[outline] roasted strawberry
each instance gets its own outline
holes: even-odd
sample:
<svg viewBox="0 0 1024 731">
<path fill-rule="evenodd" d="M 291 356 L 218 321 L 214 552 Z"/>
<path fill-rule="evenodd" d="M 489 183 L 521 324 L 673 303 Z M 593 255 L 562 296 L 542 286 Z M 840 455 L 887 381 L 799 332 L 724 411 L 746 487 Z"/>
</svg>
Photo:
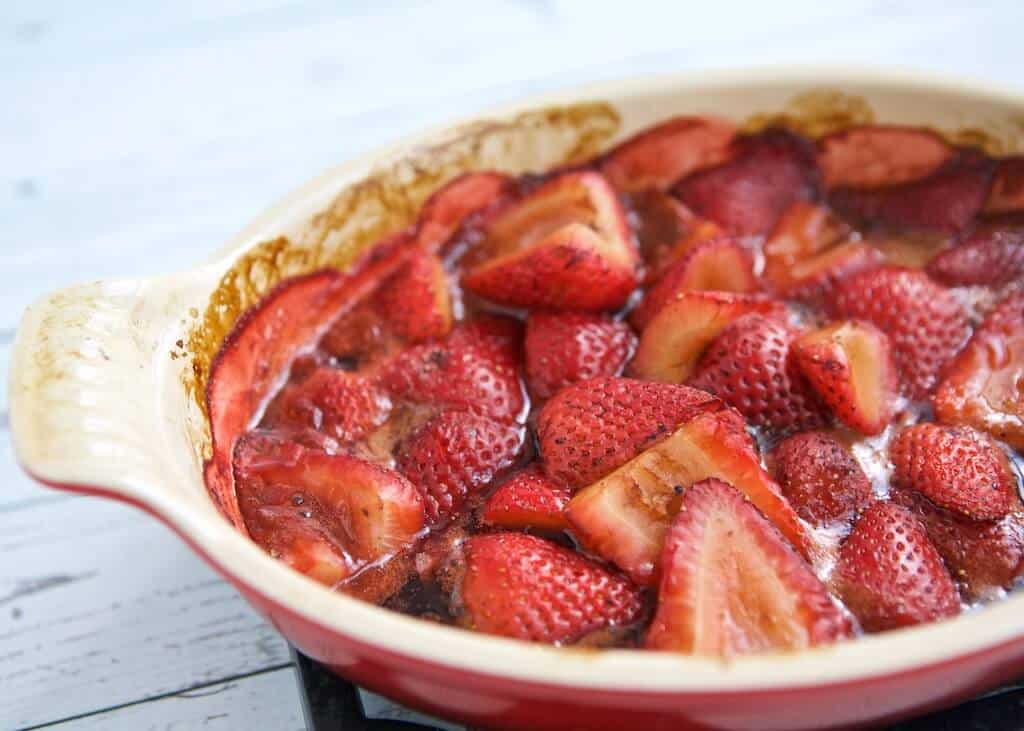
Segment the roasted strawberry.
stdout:
<svg viewBox="0 0 1024 731">
<path fill-rule="evenodd" d="M 637 273 L 639 258 L 633 244 L 623 208 L 614 191 L 599 173 L 573 172 L 553 178 L 516 203 L 497 213 L 486 224 L 484 241 L 466 257 L 462 284 L 468 291 L 495 302 L 516 307 L 543 307 L 584 310 L 613 310 L 622 306 L 638 282 Z"/>
<path fill-rule="evenodd" d="M 630 220 L 633 227 L 645 267 L 644 283 L 649 284 L 658 280 L 674 262 L 694 243 L 707 238 L 721 235 L 722 231 L 717 225 L 697 217 L 676 199 L 663 192 L 650 190 L 633 193 L 627 199 Z"/>
<path fill-rule="evenodd" d="M 832 583 L 839 596 L 868 632 L 877 632 L 955 616 L 961 610 L 956 589 L 939 555 L 920 522 L 906 510 L 892 503 L 878 502 L 866 510 L 841 548 L 838 561 L 832 576 Z"/>
<path fill-rule="evenodd" d="M 251 432 L 239 441 L 234 454 L 235 483 L 239 506 L 251 537 L 272 555 L 320 582 L 332 586 L 367 566 L 413 544 L 425 526 L 422 500 L 413 485 L 398 473 L 344 454 L 329 455 L 271 434 Z"/>
<path fill-rule="evenodd" d="M 945 377 L 934 394 L 933 403 L 937 419 L 946 424 L 963 424 L 985 431 L 1019 451 L 1024 451 L 1024 400 L 1021 396 L 1021 385 L 1024 381 L 1024 293 L 1016 293 L 1006 298 L 992 311 L 948 369 Z"/>
<path fill-rule="evenodd" d="M 949 286 L 966 285 L 999 286 L 1024 279 L 1024 226 L 1009 227 L 1005 226 L 987 226 L 977 230 L 956 246 L 940 253 L 928 263 L 927 272 L 936 280 Z"/>
<path fill-rule="evenodd" d="M 795 361 L 819 396 L 839 420 L 852 429 L 867 435 L 876 435 L 885 429 L 893 415 L 899 390 L 898 376 L 891 354 L 888 338 L 870 323 L 856 321 L 841 321 L 803 335 L 792 345 Z"/>
<path fill-rule="evenodd" d="M 418 254 L 393 276 L 384 281 L 374 297 L 373 305 L 392 331 L 406 340 L 414 343 L 442 337 L 451 331 L 453 316 L 447 276 L 440 258 L 430 255 Z"/>
<path fill-rule="evenodd" d="M 730 237 L 719 237 L 700 242 L 681 257 L 647 293 L 637 307 L 630 314 L 630 322 L 641 331 L 660 309 L 682 292 L 701 290 L 712 290 L 724 292 L 748 293 L 756 291 L 759 287 L 753 268 L 753 260 L 749 252 Z"/>
<path fill-rule="evenodd" d="M 767 296 L 706 291 L 679 292 L 674 299 L 661 307 L 642 331 L 634 357 L 627 369 L 628 373 L 639 378 L 670 383 L 681 383 L 692 376 L 699 358 L 728 325 L 743 315 L 754 313 L 775 317 L 784 317 L 786 309 L 782 303 Z"/>
<path fill-rule="evenodd" d="M 574 534 L 587 550 L 614 563 L 639 584 L 653 585 L 657 580 L 662 544 L 672 518 L 680 508 L 680 497 L 691 484 L 709 477 L 716 477 L 733 485 L 774 523 L 781 533 L 805 554 L 810 547 L 802 525 L 776 485 L 761 466 L 759 456 L 742 420 L 735 411 L 700 414 L 677 428 L 668 438 L 656 443 L 611 473 L 577 493 L 569 503 L 566 513 Z"/>
<path fill-rule="evenodd" d="M 782 130 L 770 130 L 760 134 L 737 139 L 735 156 L 717 167 L 699 171 L 681 180 L 673 189 L 673 193 L 698 215 L 710 219 L 734 234 L 765 234 L 772 228 L 784 210 L 795 201 L 810 200 L 816 196 L 819 183 L 817 170 L 812 151 L 803 139 Z"/>
<path fill-rule="evenodd" d="M 1005 516 L 1017 501 L 1016 485 L 1005 454 L 985 435 L 969 427 L 948 427 L 930 423 L 921 423 L 908 428 L 899 433 L 889 446 L 889 455 L 893 465 L 892 480 L 894 487 L 915 490 L 939 506 L 974 520 L 993 520 Z"/>
<path fill-rule="evenodd" d="M 497 317 L 480 317 L 456 327 L 446 339 L 438 343 L 428 343 L 412 347 L 400 353 L 385 366 L 382 372 L 382 381 L 394 398 L 437 407 L 465 409 L 503 419 L 518 419 L 525 411 L 525 401 L 520 380 L 520 327 L 515 321 Z"/>
<path fill-rule="evenodd" d="M 539 465 L 534 465 L 514 475 L 501 485 L 487 500 L 481 512 L 480 518 L 483 524 L 511 529 L 532 528 L 556 531 L 569 527 L 564 515 L 564 509 L 571 496 L 570 490 L 548 479 Z"/>
<path fill-rule="evenodd" d="M 648 189 L 666 190 L 675 182 L 695 171 L 725 161 L 731 154 L 731 145 L 736 133 L 735 126 L 729 121 L 711 117 L 676 117 L 650 128 L 624 141 L 604 156 L 598 168 L 617 189 L 629 192 Z"/>
<path fill-rule="evenodd" d="M 515 194 L 515 184 L 508 176 L 501 173 L 485 171 L 467 173 L 457 176 L 431 195 L 421 208 L 416 229 L 416 243 L 427 254 L 436 254 L 458 229 L 465 219 L 475 212 L 497 205 Z"/>
<path fill-rule="evenodd" d="M 724 657 L 770 651 L 795 650 L 833 642 L 852 636 L 852 626 L 811 569 L 755 507 L 738 491 L 719 479 L 706 479 L 691 486 L 683 496 L 681 508 L 668 531 L 661 557 L 663 569 L 659 585 L 657 611 L 645 639 L 646 648 L 717 657 Z"/>
<path fill-rule="evenodd" d="M 636 337 L 627 324 L 602 314 L 539 311 L 531 313 L 527 321 L 524 343 L 526 376 L 531 393 L 542 399 L 549 397 L 565 386 L 597 376 L 618 375 L 636 347 Z"/>
<path fill-rule="evenodd" d="M 790 436 L 777 445 L 771 455 L 772 471 L 786 498 L 801 518 L 818 528 L 850 523 L 856 514 L 872 501 L 872 486 L 860 465 L 843 445 L 825 433 L 813 431 Z"/>
<path fill-rule="evenodd" d="M 525 438 L 525 428 L 519 424 L 461 411 L 445 411 L 433 418 L 412 434 L 400 445 L 397 457 L 398 468 L 414 484 L 421 494 L 428 523 L 433 526 L 446 522 L 473 496 L 487 486 L 503 470 L 514 464 L 522 452 Z"/>
<path fill-rule="evenodd" d="M 839 282 L 831 297 L 831 310 L 839 317 L 866 320 L 877 327 L 888 336 L 904 393 L 915 399 L 923 399 L 936 383 L 941 369 L 958 351 L 970 333 L 964 308 L 953 294 L 933 281 L 924 272 L 898 267 L 884 267 L 879 269 L 857 273 Z"/>
<path fill-rule="evenodd" d="M 741 317 L 727 326 L 713 342 L 701 358 L 688 385 L 712 393 L 737 410 L 753 425 L 777 432 L 799 431 L 824 426 L 828 421 L 828 412 L 816 396 L 791 356 L 791 345 L 800 332 L 779 319 L 753 313 Z"/>
<path fill-rule="evenodd" d="M 952 148 L 934 132 L 919 128 L 891 125 L 872 125 L 851 128 L 825 136 L 817 142 L 817 160 L 828 188 L 842 187 L 869 188 L 907 183 L 927 177 L 944 165 L 954 154 Z"/>
<path fill-rule="evenodd" d="M 543 406 L 537 418 L 537 434 L 545 473 L 559 483 L 577 489 L 593 482 L 626 462 L 654 443 L 670 435 L 678 426 L 705 410 L 722 408 L 720 402 L 707 393 L 682 386 L 650 383 L 615 377 L 599 377 L 564 388 Z"/>
<path fill-rule="evenodd" d="M 1024 211 L 1024 156 L 1016 156 L 1002 159 L 998 162 L 990 189 L 984 205 L 984 213 L 989 214 L 1012 214 Z"/>
</svg>

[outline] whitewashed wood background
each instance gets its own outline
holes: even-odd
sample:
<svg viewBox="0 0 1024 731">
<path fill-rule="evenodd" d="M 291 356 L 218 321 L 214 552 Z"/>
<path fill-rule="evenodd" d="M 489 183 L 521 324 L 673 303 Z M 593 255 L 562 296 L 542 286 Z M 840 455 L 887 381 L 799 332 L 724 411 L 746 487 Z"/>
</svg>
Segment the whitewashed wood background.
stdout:
<svg viewBox="0 0 1024 731">
<path fill-rule="evenodd" d="M 748 2 L 601 3 L 595 0 L 534 0 L 360 3 L 270 0 L 202 0 L 168 3 L 3 0 L 0 4 L 0 379 L 5 380 L 10 341 L 24 305 L 47 290 L 84 279 L 141 275 L 190 266 L 208 253 L 268 203 L 322 169 L 395 137 L 530 92 L 586 80 L 671 70 L 774 63 L 892 64 L 973 75 L 1022 87 L 1024 3 L 856 0 Z M 133 509 L 91 498 L 66 496 L 35 486 L 18 471 L 5 433 L 0 449 L 0 729 L 50 726 L 62 729 L 301 729 L 303 721 L 286 645 L 238 596 L 162 527 Z M 5 396 L 0 394 L 0 429 L 7 429 Z"/>
</svg>

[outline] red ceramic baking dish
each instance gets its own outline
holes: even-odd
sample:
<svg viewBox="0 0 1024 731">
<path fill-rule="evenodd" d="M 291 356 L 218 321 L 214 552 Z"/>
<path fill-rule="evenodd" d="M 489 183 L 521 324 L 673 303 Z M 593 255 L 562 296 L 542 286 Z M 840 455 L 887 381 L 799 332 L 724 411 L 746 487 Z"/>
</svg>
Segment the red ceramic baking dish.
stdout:
<svg viewBox="0 0 1024 731">
<path fill-rule="evenodd" d="M 410 225 L 429 193 L 459 173 L 491 169 L 516 174 L 563 166 L 592 157 L 633 133 L 676 114 L 712 115 L 754 125 L 769 119 L 788 123 L 811 136 L 869 122 L 924 126 L 1004 155 L 1024 147 L 1024 96 L 976 84 L 892 72 L 776 70 L 646 77 L 555 93 L 417 137 L 324 173 L 259 216 L 211 260 L 188 271 L 142 280 L 92 283 L 53 293 L 28 308 L 17 334 L 11 366 L 11 420 L 17 456 L 30 475 L 52 487 L 125 500 L 165 522 L 225 577 L 296 647 L 355 682 L 415 708 L 482 727 L 522 729 L 797 729 L 858 727 L 890 721 L 965 699 L 1024 670 L 1024 596 L 1016 594 L 948 620 L 796 653 L 754 655 L 725 660 L 630 650 L 589 650 L 532 645 L 419 620 L 331 591 L 272 558 L 223 517 L 238 509 L 214 503 L 204 481 L 204 465 L 213 453 L 204 392 L 211 362 L 240 315 L 283 279 L 329 266 L 343 268 L 382 236 Z"/>
</svg>

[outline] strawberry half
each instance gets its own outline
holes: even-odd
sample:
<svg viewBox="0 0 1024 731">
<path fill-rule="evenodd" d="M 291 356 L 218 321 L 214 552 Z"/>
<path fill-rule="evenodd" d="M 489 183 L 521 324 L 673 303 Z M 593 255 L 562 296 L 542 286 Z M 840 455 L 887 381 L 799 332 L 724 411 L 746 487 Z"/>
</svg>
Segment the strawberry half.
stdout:
<svg viewBox="0 0 1024 731">
<path fill-rule="evenodd" d="M 1006 455 L 983 434 L 968 427 L 947 427 L 930 423 L 921 423 L 908 428 L 899 433 L 889 446 L 889 455 L 893 465 L 892 484 L 898 488 L 915 490 L 940 507 L 974 520 L 992 520 L 1004 517 L 1017 501 L 1016 482 L 1011 473 Z"/>
<path fill-rule="evenodd" d="M 593 377 L 618 375 L 636 347 L 636 337 L 627 323 L 600 314 L 538 311 L 530 314 L 527 321 L 524 343 L 526 376 L 531 393 L 542 399 L 550 397 L 565 386 Z"/>
<path fill-rule="evenodd" d="M 867 322 L 841 321 L 803 335 L 792 345 L 795 361 L 819 396 L 839 420 L 852 429 L 866 435 L 876 435 L 883 431 L 893 416 L 899 385 L 897 372 L 891 355 L 888 337 Z"/>
<path fill-rule="evenodd" d="M 888 335 L 892 351 L 893 359 L 900 375 L 903 391 L 913 399 L 923 399 L 936 383 L 941 369 L 958 351 L 970 333 L 964 307 L 951 292 L 933 281 L 923 272 L 901 267 L 884 267 L 876 270 L 860 272 L 838 282 L 831 298 L 831 310 L 840 317 L 866 320 Z"/>
<path fill-rule="evenodd" d="M 787 311 L 782 303 L 767 296 L 706 291 L 686 291 L 677 294 L 674 299 L 659 309 L 642 331 L 634 357 L 626 372 L 639 378 L 669 383 L 681 383 L 692 376 L 699 358 L 726 327 L 741 316 L 752 313 L 783 317 Z"/>
<path fill-rule="evenodd" d="M 989 214 L 1012 214 L 1024 211 L 1024 157 L 1017 156 L 1000 159 L 997 165 L 990 189 L 984 205 L 984 213 Z"/>
<path fill-rule="evenodd" d="M 927 273 L 939 282 L 951 286 L 966 285 L 999 286 L 1024 279 L 1024 227 L 987 226 L 977 230 L 956 246 L 940 253 L 928 263 Z"/>
<path fill-rule="evenodd" d="M 694 212 L 717 223 L 732 234 L 763 234 L 772 229 L 782 212 L 793 202 L 813 199 L 817 194 L 819 180 L 813 153 L 806 141 L 784 130 L 770 130 L 757 135 L 738 138 L 735 143 L 735 155 L 719 166 L 697 172 L 681 180 L 673 189 L 673 193 Z"/>
<path fill-rule="evenodd" d="M 437 256 L 418 254 L 395 274 L 383 283 L 373 299 L 373 306 L 394 333 L 406 340 L 414 343 L 445 336 L 451 330 L 453 319 L 451 298 L 448 287 L 448 279 L 441 261 Z"/>
<path fill-rule="evenodd" d="M 1019 451 L 1024 451 L 1024 401 L 1021 397 L 1021 385 L 1024 381 L 1024 292 L 1009 296 L 998 305 L 974 333 L 966 346 L 949 367 L 945 377 L 934 394 L 933 403 L 937 419 L 943 423 L 968 425 L 988 433 Z"/>
<path fill-rule="evenodd" d="M 466 257 L 462 283 L 465 289 L 489 300 L 509 306 L 588 310 L 613 310 L 621 307 L 637 284 L 638 255 L 633 244 L 623 208 L 614 191 L 599 173 L 574 172 L 560 175 L 543 184 L 516 203 L 494 214 L 485 227 L 485 240 Z"/>
<path fill-rule="evenodd" d="M 850 523 L 856 514 L 872 500 L 872 486 L 860 465 L 846 448 L 830 436 L 821 432 L 806 432 L 788 437 L 777 445 L 771 455 L 773 473 L 784 495 L 800 517 L 816 527 L 826 527 Z"/>
<path fill-rule="evenodd" d="M 727 120 L 710 117 L 676 117 L 649 128 L 621 143 L 603 157 L 598 168 L 617 189 L 629 192 L 647 189 L 665 190 L 675 182 L 696 170 L 720 163 L 731 155 L 730 146 L 736 134 L 735 125 Z"/>
<path fill-rule="evenodd" d="M 652 444 L 670 435 L 678 426 L 705 410 L 722 408 L 720 402 L 707 393 L 683 386 L 650 383 L 615 377 L 599 377 L 564 388 L 545 404 L 537 417 L 537 435 L 545 473 L 557 482 L 576 490 L 597 480 L 634 457 Z"/>
<path fill-rule="evenodd" d="M 632 194 L 627 199 L 630 220 L 635 232 L 641 256 L 646 266 L 644 282 L 649 284 L 661 278 L 669 267 L 690 248 L 701 241 L 723 235 L 720 227 L 707 220 L 698 218 L 676 199 L 666 193 L 651 190 Z"/>
<path fill-rule="evenodd" d="M 534 528 L 558 532 L 569 527 L 563 512 L 572 494 L 568 489 L 555 483 L 545 476 L 539 465 L 534 465 L 512 476 L 495 490 L 487 500 L 481 512 L 480 521 L 486 525 L 512 529 Z"/>
<path fill-rule="evenodd" d="M 891 125 L 871 125 L 851 128 L 825 136 L 817 141 L 817 160 L 828 188 L 845 187 L 866 188 L 907 183 L 927 177 L 943 166 L 954 154 L 952 148 L 936 133 L 920 128 Z"/>
<path fill-rule="evenodd" d="M 722 658 L 759 652 L 796 650 L 833 642 L 853 636 L 851 625 L 812 570 L 753 505 L 739 492 L 722 480 L 706 479 L 690 487 L 682 497 L 682 505 L 667 534 L 661 560 L 663 570 L 659 586 L 657 611 L 646 636 L 646 648 Z"/>
<path fill-rule="evenodd" d="M 639 593 L 625 580 L 573 551 L 536 537 L 519 533 L 496 533 L 470 537 L 463 545 L 464 563 L 461 579 L 453 596 L 454 612 L 460 625 L 477 631 L 534 642 L 570 644 L 601 630 L 627 628 L 640 620 L 644 609 Z"/>
<path fill-rule="evenodd" d="M 433 193 L 424 203 L 419 214 L 416 231 L 416 241 L 421 250 L 428 254 L 436 254 L 460 227 L 465 219 L 474 213 L 500 204 L 515 194 L 515 182 L 506 175 L 496 172 L 485 171 L 467 173 L 457 176 Z"/>
<path fill-rule="evenodd" d="M 893 503 L 878 502 L 865 511 L 840 549 L 839 559 L 832 576 L 832 583 L 839 596 L 867 631 L 874 632 L 898 628 L 955 616 L 960 612 L 959 598 L 955 586 L 940 557 L 920 522 L 906 510 Z"/>
<path fill-rule="evenodd" d="M 737 413 L 730 410 L 698 415 L 678 428 L 667 438 L 653 445 L 611 473 L 577 493 L 569 503 L 566 513 L 574 534 L 587 550 L 614 563 L 639 584 L 652 585 L 656 582 L 664 537 L 672 518 L 680 508 L 680 497 L 691 484 L 713 476 L 736 486 L 802 553 L 810 550 L 807 537 L 795 513 L 761 465 L 759 456 L 742 420 Z"/>
<path fill-rule="evenodd" d="M 742 316 L 727 326 L 713 342 L 701 358 L 688 385 L 712 393 L 737 410 L 753 425 L 777 432 L 799 431 L 824 426 L 828 421 L 828 414 L 791 357 L 791 345 L 799 335 L 799 331 L 778 319 L 754 313 Z"/>
<path fill-rule="evenodd" d="M 504 470 L 514 464 L 521 454 L 525 439 L 525 428 L 518 423 L 497 421 L 486 416 L 459 411 L 446 411 L 434 417 L 412 434 L 400 445 L 397 456 L 398 469 L 414 484 L 421 494 L 428 524 L 433 527 L 446 522 L 458 512 L 468 499 L 476 495 Z"/>
</svg>

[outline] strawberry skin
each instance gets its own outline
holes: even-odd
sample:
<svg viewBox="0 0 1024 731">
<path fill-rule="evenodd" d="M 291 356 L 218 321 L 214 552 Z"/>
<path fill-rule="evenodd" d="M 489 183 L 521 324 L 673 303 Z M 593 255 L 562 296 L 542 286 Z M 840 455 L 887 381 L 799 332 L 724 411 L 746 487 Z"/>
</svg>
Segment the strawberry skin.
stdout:
<svg viewBox="0 0 1024 731">
<path fill-rule="evenodd" d="M 707 393 L 683 386 L 658 384 L 617 377 L 599 377 L 570 386 L 558 393 L 544 405 L 537 418 L 537 433 L 543 465 L 547 475 L 560 484 L 577 489 L 593 482 L 634 457 L 649 446 L 671 434 L 677 426 L 705 410 L 716 410 L 721 407 L 719 401 Z"/>
<path fill-rule="evenodd" d="M 872 487 L 862 468 L 849 451 L 833 438 L 821 432 L 805 432 L 788 437 L 777 445 L 772 453 L 773 474 L 781 487 L 783 494 L 801 518 L 818 528 L 851 522 L 855 515 L 872 500 Z"/>
<path fill-rule="evenodd" d="M 893 465 L 892 483 L 895 487 L 917 491 L 939 506 L 973 520 L 994 520 L 1004 517 L 1017 501 L 1016 482 L 1012 476 L 1006 455 L 983 434 L 968 427 L 948 427 L 930 423 L 922 423 L 902 430 L 890 444 L 889 455 Z"/>
<path fill-rule="evenodd" d="M 722 658 L 759 652 L 796 650 L 837 641 L 852 636 L 852 626 L 806 563 L 743 495 L 720 479 L 706 479 L 688 488 L 682 499 L 682 505 L 667 534 L 661 560 L 663 570 L 659 585 L 657 611 L 646 636 L 646 648 Z"/>
<path fill-rule="evenodd" d="M 600 630 L 628 627 L 641 619 L 644 607 L 638 592 L 625 580 L 575 552 L 534 536 L 517 533 L 474 535 L 463 544 L 464 574 L 458 590 L 455 609 L 461 625 L 473 630 L 527 641 L 558 644 L 570 644 Z"/>
<path fill-rule="evenodd" d="M 511 529 L 534 528 L 553 531 L 564 530 L 569 526 L 563 512 L 572 494 L 568 489 L 553 482 L 545 476 L 539 465 L 534 465 L 512 476 L 495 490 L 485 503 L 480 516 L 481 522 L 487 525 Z"/>
<path fill-rule="evenodd" d="M 879 502 L 865 511 L 840 549 L 839 558 L 832 576 L 832 583 L 839 596 L 867 631 L 875 632 L 898 628 L 955 616 L 960 610 L 959 598 L 955 587 L 939 555 L 919 521 L 910 513 L 896 504 Z"/>
<path fill-rule="evenodd" d="M 936 281 L 949 286 L 1001 286 L 1024 278 L 1024 227 L 984 227 L 977 230 L 956 246 L 940 253 L 928 263 L 927 271 Z"/>
<path fill-rule="evenodd" d="M 502 173 L 484 171 L 466 173 L 456 177 L 434 192 L 421 207 L 416 229 L 416 243 L 427 254 L 436 254 L 460 227 L 465 219 L 475 213 L 497 206 L 514 195 L 516 186 L 513 180 Z"/>
<path fill-rule="evenodd" d="M 409 342 L 414 343 L 445 336 L 451 330 L 453 318 L 447 277 L 441 260 L 435 256 L 419 254 L 383 284 L 374 297 L 373 305 L 392 331 Z"/>
<path fill-rule="evenodd" d="M 828 188 L 842 187 L 869 188 L 907 183 L 925 178 L 938 170 L 953 156 L 953 149 L 936 133 L 921 128 L 875 124 L 851 128 L 827 135 L 817 141 L 817 160 Z"/>
<path fill-rule="evenodd" d="M 576 382 L 599 376 L 610 376 L 619 374 L 635 348 L 637 339 L 628 324 L 605 315 L 584 313 L 536 311 L 530 314 L 527 321 L 524 344 L 526 377 L 531 393 L 542 399 L 549 398 L 562 388 Z"/>
<path fill-rule="evenodd" d="M 837 316 L 868 321 L 888 336 L 904 393 L 915 400 L 924 398 L 936 383 L 941 370 L 953 357 L 967 339 L 969 327 L 963 307 L 950 291 L 934 282 L 924 272 L 900 267 L 885 267 L 854 274 L 838 283 L 831 297 L 831 309 Z"/>
</svg>

